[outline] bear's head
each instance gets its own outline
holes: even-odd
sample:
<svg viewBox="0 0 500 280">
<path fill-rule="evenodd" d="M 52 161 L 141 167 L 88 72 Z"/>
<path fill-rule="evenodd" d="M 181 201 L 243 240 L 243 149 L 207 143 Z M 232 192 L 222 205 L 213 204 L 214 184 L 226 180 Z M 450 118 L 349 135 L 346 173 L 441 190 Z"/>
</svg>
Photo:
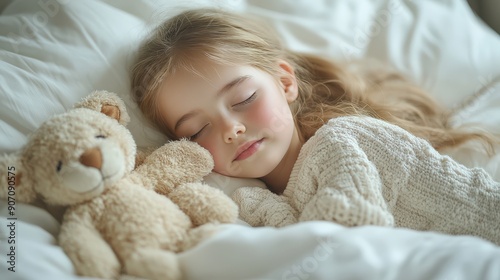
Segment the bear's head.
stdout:
<svg viewBox="0 0 500 280">
<path fill-rule="evenodd" d="M 124 126 L 129 120 L 123 101 L 115 94 L 103 91 L 96 91 L 66 112 L 55 116 L 46 121 L 30 136 L 26 145 L 16 153 L 0 156 L 0 179 L 7 184 L 6 188 L 2 186 L 0 190 L 0 198 L 14 197 L 16 201 L 30 203 L 40 198 L 48 204 L 66 206 L 76 204 L 96 197 L 134 169 L 136 145 L 130 132 Z"/>
</svg>

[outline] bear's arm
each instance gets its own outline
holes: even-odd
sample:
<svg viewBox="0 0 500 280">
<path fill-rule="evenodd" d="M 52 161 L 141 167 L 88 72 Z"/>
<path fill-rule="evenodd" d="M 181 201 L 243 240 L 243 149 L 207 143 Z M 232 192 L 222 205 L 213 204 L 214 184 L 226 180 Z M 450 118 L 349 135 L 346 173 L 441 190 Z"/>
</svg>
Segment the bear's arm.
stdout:
<svg viewBox="0 0 500 280">
<path fill-rule="evenodd" d="M 213 160 L 209 152 L 196 143 L 185 140 L 170 141 L 154 151 L 143 160 L 142 164 L 135 169 L 132 176 L 134 181 L 143 185 L 148 189 L 152 189 L 161 194 L 167 195 L 178 186 L 186 183 L 201 182 L 204 177 L 212 171 L 213 165 Z"/>
</svg>

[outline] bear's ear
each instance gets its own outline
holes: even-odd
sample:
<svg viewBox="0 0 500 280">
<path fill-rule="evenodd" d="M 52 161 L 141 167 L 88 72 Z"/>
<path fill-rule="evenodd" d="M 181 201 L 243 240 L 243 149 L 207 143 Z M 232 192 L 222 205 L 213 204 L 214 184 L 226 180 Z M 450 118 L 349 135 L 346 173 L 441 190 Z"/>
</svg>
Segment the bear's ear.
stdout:
<svg viewBox="0 0 500 280">
<path fill-rule="evenodd" d="M 8 203 L 22 202 L 27 203 L 35 202 L 37 195 L 33 187 L 33 183 L 30 179 L 24 168 L 18 154 L 6 154 L 4 155 L 0 155 L 0 198 L 7 200 Z"/>
<path fill-rule="evenodd" d="M 125 126 L 131 120 L 127 112 L 125 104 L 121 98 L 116 94 L 111 92 L 103 91 L 94 91 L 88 96 L 84 98 L 79 102 L 74 105 L 74 108 L 86 108 L 100 112 L 108 116 L 117 120 L 121 124 Z"/>
</svg>

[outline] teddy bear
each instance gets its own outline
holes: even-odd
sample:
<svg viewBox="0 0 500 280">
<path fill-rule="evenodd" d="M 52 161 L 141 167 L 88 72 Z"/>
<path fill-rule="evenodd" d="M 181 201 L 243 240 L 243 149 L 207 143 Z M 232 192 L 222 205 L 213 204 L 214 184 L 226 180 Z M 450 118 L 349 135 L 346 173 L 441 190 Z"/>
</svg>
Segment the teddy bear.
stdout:
<svg viewBox="0 0 500 280">
<path fill-rule="evenodd" d="M 0 197 L 4 199 L 14 193 L 17 202 L 31 203 L 40 199 L 47 204 L 66 207 L 57 241 L 73 263 L 77 273 L 81 275 L 115 280 L 121 273 L 149 279 L 179 279 L 183 276 L 175 253 L 189 249 L 218 231 L 218 224 L 235 222 L 238 216 L 238 209 L 235 203 L 220 190 L 205 185 L 200 180 L 213 169 L 213 160 L 208 152 L 196 143 L 185 140 L 168 142 L 142 159 L 140 165 L 135 165 L 137 149 L 133 136 L 125 126 L 129 119 L 124 103 L 116 94 L 97 90 L 65 113 L 54 116 L 42 124 L 29 138 L 28 142 L 20 151 L 0 157 L 0 164 L 2 172 L 13 166 L 16 172 L 1 175 L 3 182 L 9 182 L 8 187 L 0 187 Z"/>
</svg>

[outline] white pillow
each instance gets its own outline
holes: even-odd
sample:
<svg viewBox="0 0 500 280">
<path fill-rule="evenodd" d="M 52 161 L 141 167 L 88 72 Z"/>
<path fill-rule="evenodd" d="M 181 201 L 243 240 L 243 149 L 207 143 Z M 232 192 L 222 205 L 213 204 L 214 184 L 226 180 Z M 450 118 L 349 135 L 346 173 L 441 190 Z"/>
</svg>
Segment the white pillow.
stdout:
<svg viewBox="0 0 500 280">
<path fill-rule="evenodd" d="M 127 1 L 53 1 L 15 1 L 5 8 L 0 18 L 0 72 L 2 79 L 0 85 L 1 102 L 0 107 L 0 133 L 6 137 L 0 137 L 0 153 L 18 150 L 26 141 L 26 136 L 52 115 L 63 112 L 92 91 L 98 89 L 103 89 L 120 94 L 127 104 L 132 120 L 128 126 L 139 146 L 159 145 L 165 141 L 164 137 L 149 127 L 144 127 L 145 121 L 130 95 L 130 85 L 129 72 L 137 47 L 141 40 L 155 23 L 171 13 L 186 7 L 212 6 L 237 9 L 236 1 L 192 1 L 180 4 L 173 0 L 160 2 L 153 0 Z"/>
<path fill-rule="evenodd" d="M 443 104 L 452 107 L 482 87 L 484 83 L 500 75 L 500 36 L 475 16 L 465 0 L 397 0 L 315 1 L 313 6 L 309 0 L 267 1 L 252 1 L 248 9 L 250 13 L 262 16 L 283 36 L 285 42 L 295 50 L 325 55 L 341 60 L 364 57 L 376 58 L 394 66 L 429 91 Z"/>
<path fill-rule="evenodd" d="M 52 115 L 63 112 L 81 98 L 96 89 L 105 89 L 125 95 L 128 91 L 128 83 L 127 69 L 134 47 L 145 27 L 143 19 L 99 1 L 84 3 L 80 1 L 72 1 L 62 4 L 53 0 L 48 7 L 34 2 L 16 1 L 6 8 L 0 18 L 0 45 L 1 75 L 4 80 L 0 86 L 3 101 L 0 105 L 1 119 L 0 131 L 7 136 L 0 139 L 0 151 L 4 152 L 18 150 L 26 141 L 26 136 Z M 146 6 L 144 1 L 144 6 L 138 3 L 133 11 L 153 11 L 153 7 Z M 131 114 L 134 120 L 138 120 L 138 115 L 132 110 Z"/>
</svg>

